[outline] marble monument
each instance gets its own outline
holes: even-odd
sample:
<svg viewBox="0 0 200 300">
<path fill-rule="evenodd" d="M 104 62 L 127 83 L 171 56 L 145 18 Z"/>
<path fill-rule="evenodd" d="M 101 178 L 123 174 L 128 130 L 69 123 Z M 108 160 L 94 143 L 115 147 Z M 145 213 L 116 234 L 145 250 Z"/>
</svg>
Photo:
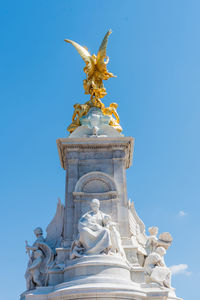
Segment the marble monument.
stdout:
<svg viewBox="0 0 200 300">
<path fill-rule="evenodd" d="M 83 82 L 85 93 L 90 95 L 90 100 L 84 104 L 75 103 L 72 122 L 68 127 L 69 137 L 57 139 L 57 144 L 61 167 L 66 170 L 65 205 L 58 201 L 56 213 L 53 219 L 46 229 L 46 234 L 44 238 L 42 228 L 38 227 L 34 230 L 36 239 L 33 245 L 25 244 L 28 260 L 27 270 L 25 274 L 26 284 L 26 291 L 21 294 L 20 300 L 47 300 L 88 299 L 92 300 L 115 299 L 123 300 L 127 299 L 142 300 L 180 300 L 171 286 L 171 273 L 164 260 L 166 253 L 172 242 L 172 238 L 169 232 L 161 233 L 158 237 L 158 228 L 154 226 L 149 228 L 149 235 L 146 234 L 145 226 L 135 210 L 134 203 L 127 198 L 126 177 L 126 169 L 131 166 L 133 157 L 134 138 L 123 136 L 116 103 L 111 103 L 107 109 L 101 100 L 107 93 L 102 81 L 115 76 L 107 71 L 108 59 L 106 55 L 107 42 L 111 31 L 107 32 L 102 42 L 97 55 L 91 55 L 87 49 L 70 40 L 65 40 L 74 46 L 86 64 L 84 70 L 86 77 Z"/>
</svg>

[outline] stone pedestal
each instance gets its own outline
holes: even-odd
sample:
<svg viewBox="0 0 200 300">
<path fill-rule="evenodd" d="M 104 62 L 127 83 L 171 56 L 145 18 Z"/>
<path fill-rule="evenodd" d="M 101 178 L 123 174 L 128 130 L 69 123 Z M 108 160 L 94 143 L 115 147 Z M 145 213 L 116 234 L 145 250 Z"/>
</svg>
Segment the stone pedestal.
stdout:
<svg viewBox="0 0 200 300">
<path fill-rule="evenodd" d="M 101 210 L 110 215 L 112 219 L 119 224 L 120 233 L 122 238 L 130 238 L 129 230 L 127 204 L 126 169 L 129 168 L 132 162 L 134 139 L 130 137 L 119 137 L 115 138 L 101 137 L 97 138 L 72 138 L 58 139 L 57 142 L 61 165 L 66 171 L 66 192 L 65 201 L 66 205 L 64 226 L 64 243 L 65 247 L 70 247 L 77 234 L 77 227 L 78 221 L 82 215 L 90 209 L 89 204 L 93 198 L 98 198 L 101 203 Z"/>
<path fill-rule="evenodd" d="M 134 204 L 128 202 L 127 198 L 126 175 L 126 170 L 132 163 L 134 139 L 130 137 L 123 137 L 118 134 L 114 137 L 89 137 L 79 138 L 79 131 L 75 137 L 58 139 L 57 144 L 61 165 L 66 171 L 66 182 L 65 205 L 63 222 L 64 228 L 62 235 L 63 239 L 61 246 L 55 249 L 56 253 L 55 265 L 48 269 L 48 286 L 44 287 L 36 287 L 36 289 L 24 292 L 21 296 L 21 300 L 66 300 L 71 299 L 78 300 L 82 299 L 99 300 L 123 300 L 127 299 L 138 300 L 182 300 L 177 298 L 172 288 L 162 288 L 156 284 L 145 284 L 145 273 L 141 257 L 144 259 L 146 254 L 141 254 L 141 248 L 145 248 L 145 243 L 147 239 L 145 232 L 145 226 L 135 211 Z M 117 223 L 117 227 L 121 237 L 122 245 L 126 255 L 126 259 L 117 254 L 84 255 L 80 258 L 70 259 L 70 249 L 73 241 L 77 239 L 78 233 L 78 222 L 82 215 L 90 210 L 90 204 L 93 198 L 99 199 L 102 211 L 106 214 L 110 215 L 113 221 Z M 84 129 L 80 127 L 80 131 Z"/>
</svg>

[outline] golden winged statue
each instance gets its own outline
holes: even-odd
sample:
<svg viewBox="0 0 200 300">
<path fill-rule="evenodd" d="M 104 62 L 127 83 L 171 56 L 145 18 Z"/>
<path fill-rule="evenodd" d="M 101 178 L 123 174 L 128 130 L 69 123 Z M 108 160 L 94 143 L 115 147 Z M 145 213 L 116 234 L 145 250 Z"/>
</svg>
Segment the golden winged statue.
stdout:
<svg viewBox="0 0 200 300">
<path fill-rule="evenodd" d="M 107 80 L 112 77 L 117 77 L 112 74 L 113 73 L 108 72 L 107 67 L 107 65 L 109 61 L 109 59 L 106 54 L 106 50 L 108 41 L 108 38 L 112 31 L 110 29 L 106 34 L 100 46 L 97 56 L 95 54 L 91 55 L 89 51 L 84 47 L 73 41 L 68 39 L 65 39 L 65 41 L 72 44 L 76 49 L 86 64 L 85 68 L 84 66 L 84 71 L 86 75 L 86 79 L 83 81 L 84 91 L 85 89 L 85 94 L 89 94 L 91 95 L 91 99 L 90 100 L 95 103 L 96 99 L 98 99 L 102 98 L 107 94 L 103 84 L 103 80 Z"/>
<path fill-rule="evenodd" d="M 120 123 L 119 117 L 116 110 L 118 105 L 115 103 L 111 103 L 109 107 L 106 108 L 104 104 L 101 100 L 107 93 L 105 88 L 103 84 L 103 80 L 107 80 L 115 76 L 107 70 L 107 66 L 109 59 L 106 53 L 108 38 L 112 31 L 110 29 L 104 37 L 99 49 L 97 56 L 95 54 L 91 55 L 87 48 L 82 46 L 75 42 L 71 40 L 67 39 L 63 40 L 73 45 L 76 49 L 86 64 L 86 65 L 83 69 L 86 75 L 86 79 L 83 80 L 83 84 L 85 92 L 85 94 L 91 94 L 90 100 L 83 104 L 76 103 L 74 106 L 74 112 L 72 118 L 72 122 L 67 129 L 70 134 L 80 126 L 81 126 L 81 119 L 86 116 L 92 107 L 95 107 L 101 110 L 103 115 L 106 115 L 110 117 L 109 125 L 116 129 L 120 133 L 122 129 L 119 123 Z"/>
</svg>

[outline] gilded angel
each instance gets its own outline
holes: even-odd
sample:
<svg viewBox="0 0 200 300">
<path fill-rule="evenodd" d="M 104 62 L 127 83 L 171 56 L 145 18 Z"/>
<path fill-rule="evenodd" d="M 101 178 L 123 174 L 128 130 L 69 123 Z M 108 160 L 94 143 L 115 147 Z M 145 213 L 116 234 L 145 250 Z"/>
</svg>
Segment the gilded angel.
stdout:
<svg viewBox="0 0 200 300">
<path fill-rule="evenodd" d="M 95 54 L 91 55 L 89 51 L 84 47 L 75 42 L 68 39 L 65 39 L 65 41 L 72 44 L 76 49 L 86 64 L 85 68 L 84 66 L 84 71 L 86 75 L 86 79 L 83 81 L 84 91 L 85 89 L 85 94 L 91 94 L 91 100 L 93 97 L 98 98 L 102 98 L 107 94 L 103 84 L 103 80 L 107 80 L 112 77 L 117 77 L 112 74 L 113 73 L 108 72 L 107 67 L 107 65 L 109 61 L 109 59 L 106 54 L 106 50 L 107 46 L 108 38 L 112 31 L 110 29 L 106 34 L 100 46 L 97 56 Z"/>
</svg>

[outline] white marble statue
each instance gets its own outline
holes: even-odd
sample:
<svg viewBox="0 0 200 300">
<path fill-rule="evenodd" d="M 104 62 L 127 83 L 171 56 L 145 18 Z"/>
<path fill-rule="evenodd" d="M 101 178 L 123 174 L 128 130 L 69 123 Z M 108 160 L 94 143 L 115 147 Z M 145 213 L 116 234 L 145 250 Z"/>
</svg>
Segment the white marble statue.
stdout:
<svg viewBox="0 0 200 300">
<path fill-rule="evenodd" d="M 164 261 L 164 256 L 166 252 L 165 248 L 161 247 L 157 247 L 154 252 L 150 253 L 148 257 L 146 258 L 145 262 L 144 267 L 146 282 L 149 283 L 156 283 L 160 286 L 163 286 L 169 288 L 171 287 L 171 272 L 169 268 L 168 269 Z"/>
<path fill-rule="evenodd" d="M 79 221 L 78 228 L 79 234 L 77 240 L 73 242 L 71 250 L 70 259 L 82 257 L 80 256 L 85 255 L 97 255 L 103 253 L 107 254 L 111 252 L 115 253 L 119 253 L 121 256 L 125 258 L 124 250 L 121 244 L 121 240 L 120 235 L 116 228 L 116 223 L 112 222 L 111 217 L 103 213 L 100 209 L 100 203 L 98 199 L 93 199 L 90 206 L 92 210 L 83 215 Z"/>
<path fill-rule="evenodd" d="M 146 249 L 147 255 L 152 254 L 150 253 L 154 252 L 158 245 L 158 240 L 157 236 L 158 232 L 158 227 L 154 226 L 153 227 L 149 227 L 148 230 L 150 234 L 150 237 L 149 235 L 146 243 Z"/>
<path fill-rule="evenodd" d="M 41 250 L 37 249 L 38 250 L 33 250 L 27 269 L 25 276 L 27 285 L 27 290 L 33 289 L 34 287 L 38 286 L 43 286 L 43 284 L 40 277 L 42 276 L 42 273 L 40 269 L 41 264 L 43 260 L 43 254 Z"/>
<path fill-rule="evenodd" d="M 111 252 L 113 253 L 117 253 L 121 255 L 125 260 L 126 258 L 126 256 L 124 250 L 122 246 L 120 233 L 119 232 L 116 227 L 117 223 L 113 222 L 112 221 L 111 217 L 108 215 L 104 215 L 104 224 L 108 229 L 109 227 L 111 239 Z"/>
<path fill-rule="evenodd" d="M 159 238 L 157 238 L 158 231 L 158 227 L 154 226 L 153 227 L 149 227 L 148 230 L 150 234 L 151 235 L 147 237 L 147 239 L 145 247 L 147 255 L 147 256 L 153 252 L 155 252 L 156 248 L 158 247 L 162 247 L 166 249 L 166 250 L 171 246 L 173 238 L 169 232 L 164 232 L 159 235 Z"/>
<path fill-rule="evenodd" d="M 26 250 L 29 256 L 29 260 L 27 268 L 25 275 L 26 280 L 27 290 L 34 289 L 35 287 L 44 286 L 48 284 L 48 270 L 54 261 L 54 253 L 53 251 L 45 241 L 44 237 L 43 236 L 43 232 L 41 228 L 37 227 L 34 231 L 35 237 L 36 235 L 36 240 L 31 247 L 26 240 Z"/>
<path fill-rule="evenodd" d="M 131 240 L 133 245 L 137 250 L 136 257 L 134 257 L 134 259 L 133 263 L 138 264 L 138 262 L 140 266 L 143 266 L 144 264 L 145 259 L 147 255 L 145 248 L 145 244 L 146 240 L 144 238 L 144 233 L 141 233 L 140 228 L 140 227 L 137 223 L 135 229 L 136 230 L 136 234 L 131 237 Z"/>
</svg>

